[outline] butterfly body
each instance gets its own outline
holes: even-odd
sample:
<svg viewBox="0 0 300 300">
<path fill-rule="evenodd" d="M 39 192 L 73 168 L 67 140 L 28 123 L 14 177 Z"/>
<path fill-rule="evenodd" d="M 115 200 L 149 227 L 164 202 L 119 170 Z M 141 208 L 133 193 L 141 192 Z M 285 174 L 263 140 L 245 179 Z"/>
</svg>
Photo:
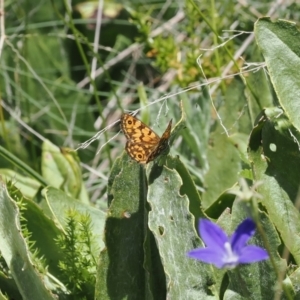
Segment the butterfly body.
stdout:
<svg viewBox="0 0 300 300">
<path fill-rule="evenodd" d="M 126 113 L 121 116 L 121 128 L 127 139 L 125 149 L 130 157 L 139 163 L 146 164 L 151 161 L 158 157 L 168 146 L 168 142 L 170 137 L 172 124 L 172 120 L 171 119 L 168 125 L 161 138 L 149 127 L 138 119 L 131 115 Z"/>
</svg>

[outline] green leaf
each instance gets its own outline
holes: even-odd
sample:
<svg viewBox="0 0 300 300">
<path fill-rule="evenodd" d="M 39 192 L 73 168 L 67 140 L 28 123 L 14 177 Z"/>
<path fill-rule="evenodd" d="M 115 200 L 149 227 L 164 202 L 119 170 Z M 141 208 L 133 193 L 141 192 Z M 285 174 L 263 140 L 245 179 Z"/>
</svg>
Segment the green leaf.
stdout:
<svg viewBox="0 0 300 300">
<path fill-rule="evenodd" d="M 245 161 L 244 148 L 245 139 L 242 133 L 248 134 L 252 128 L 247 114 L 243 113 L 245 109 L 245 88 L 243 84 L 240 80 L 233 80 L 227 89 L 223 99 L 219 99 L 223 102 L 218 111 L 220 119 L 215 118 L 215 124 L 209 136 L 209 147 L 207 151 L 207 159 L 209 168 L 205 175 L 203 184 L 205 191 L 203 194 L 202 204 L 205 209 L 211 206 L 223 193 L 234 185 L 238 179 L 238 174 L 241 170 L 241 162 L 240 155 Z M 224 126 L 228 132 L 225 132 Z"/>
<path fill-rule="evenodd" d="M 110 184 L 109 193 L 110 204 L 105 227 L 105 239 L 106 249 L 101 252 L 100 256 L 96 287 L 96 299 L 147 299 L 145 287 L 145 271 L 143 267 L 144 259 L 144 253 L 143 246 L 147 230 L 147 216 L 145 204 L 146 202 L 146 188 L 144 170 L 142 166 L 128 158 L 127 154 L 123 153 L 122 157 L 115 162 L 112 171 L 112 178 L 108 179 Z"/>
<path fill-rule="evenodd" d="M 30 258 L 30 254 L 25 241 L 22 235 L 19 220 L 19 212 L 18 208 L 14 202 L 10 197 L 3 183 L 1 183 L 0 192 L 0 236 L 1 240 L 0 247 L 0 251 L 10 269 L 12 275 L 18 286 L 19 291 L 24 299 L 34 300 L 47 299 L 56 299 L 46 287 L 45 284 L 43 275 L 38 273 Z"/>
<path fill-rule="evenodd" d="M 83 202 L 87 204 L 89 203 L 88 196 L 82 180 L 82 177 L 79 159 L 74 151 L 69 150 L 65 148 L 61 149 L 54 145 L 49 141 L 45 140 L 43 144 L 42 161 L 42 172 L 43 176 L 51 186 L 64 190 L 69 196 L 79 199 Z"/>
<path fill-rule="evenodd" d="M 300 240 L 299 236 L 300 228 L 300 223 L 299 212 L 293 203 L 296 199 L 299 187 L 300 177 L 299 168 L 300 170 L 300 156 L 298 140 L 300 140 L 300 135 L 291 127 L 287 127 L 288 122 L 285 115 L 274 117 L 278 108 L 274 108 L 272 113 L 270 109 L 263 111 L 260 117 L 258 118 L 258 122 L 251 133 L 249 145 L 249 157 L 252 161 L 253 167 L 254 180 L 263 182 L 259 186 L 257 190 L 263 197 L 261 201 L 262 205 L 266 208 L 271 220 L 280 234 L 284 243 L 291 253 L 298 265 L 300 262 Z M 266 115 L 267 111 L 271 118 Z"/>
<path fill-rule="evenodd" d="M 205 177 L 205 181 L 204 186 L 206 187 L 206 191 L 203 195 L 203 205 L 205 208 L 209 206 L 225 191 L 236 183 L 237 179 L 237 175 L 241 168 L 241 164 L 239 154 L 236 148 L 232 144 L 228 137 L 224 134 L 220 134 L 219 132 L 214 132 L 216 133 L 211 134 L 211 140 L 213 144 L 208 154 L 209 164 L 210 162 L 210 168 Z"/>
<path fill-rule="evenodd" d="M 35 242 L 34 249 L 38 249 L 40 257 L 42 255 L 47 264 L 49 271 L 53 275 L 59 277 L 60 271 L 58 267 L 58 263 L 62 254 L 61 250 L 54 241 L 56 240 L 61 232 L 54 223 L 53 219 L 48 217 L 44 212 L 36 203 L 32 201 L 27 199 L 23 199 L 23 203 L 25 207 L 24 211 L 22 211 L 22 216 L 24 220 L 22 220 L 22 224 L 25 223 L 26 227 L 30 233 L 30 241 Z"/>
<path fill-rule="evenodd" d="M 209 93 L 207 88 L 203 86 L 201 93 L 183 94 L 182 97 L 183 99 L 182 104 L 184 113 L 183 118 L 184 124 L 186 128 L 183 128 L 180 133 L 184 142 L 180 143 L 179 152 L 180 154 L 185 153 L 185 155 L 181 155 L 181 158 L 185 165 L 191 164 L 190 168 L 190 172 L 197 178 L 198 182 L 203 182 L 203 176 L 209 167 L 207 160 L 207 150 L 211 119 L 211 106 Z M 195 156 L 197 164 L 202 168 L 194 168 L 195 164 L 194 160 L 190 161 L 188 159 Z M 186 114 L 188 117 L 186 120 Z"/>
<path fill-rule="evenodd" d="M 148 201 L 151 207 L 149 214 L 149 227 L 155 237 L 165 273 L 167 277 L 167 299 L 218 299 L 218 296 L 212 296 L 212 294 L 217 295 L 214 285 L 214 274 L 210 266 L 194 260 L 187 257 L 186 253 L 191 250 L 201 245 L 200 241 L 194 227 L 195 220 L 193 215 L 189 211 L 189 201 L 186 195 L 180 195 L 180 190 L 182 185 L 182 181 L 179 175 L 175 170 L 171 170 L 166 167 L 153 166 L 152 168 L 146 168 L 149 178 Z"/>
<path fill-rule="evenodd" d="M 257 46 L 251 56 L 251 60 L 258 63 L 251 65 L 251 62 L 249 65 L 249 69 L 254 69 L 253 71 L 247 73 L 244 79 L 246 81 L 247 87 L 245 90 L 245 96 L 247 97 L 240 102 L 245 104 L 245 115 L 246 119 L 252 123 L 250 125 L 254 124 L 256 116 L 260 113 L 263 108 L 273 106 L 274 100 L 274 94 L 268 78 L 266 74 L 264 69 L 259 69 L 259 64 L 262 64 L 263 56 L 262 58 L 261 52 Z M 249 134 L 249 126 L 247 132 L 245 133 Z M 253 68 L 257 65 L 257 69 Z"/>
<path fill-rule="evenodd" d="M 186 195 L 189 199 L 189 210 L 193 215 L 195 218 L 197 223 L 199 218 L 201 218 L 205 217 L 205 216 L 201 208 L 201 198 L 193 180 L 192 180 L 191 176 L 189 172 L 185 166 L 180 160 L 178 157 L 172 158 L 174 157 L 168 156 L 166 165 L 169 169 L 173 169 L 177 171 L 180 176 L 182 181 L 182 184 L 180 190 L 180 194 L 182 195 Z M 149 176 L 149 184 L 151 184 L 154 179 Z M 154 175 L 155 172 L 151 173 L 149 173 Z"/>
<path fill-rule="evenodd" d="M 288 21 L 281 20 L 273 22 L 268 18 L 261 18 L 255 23 L 255 27 L 254 29 L 257 42 L 262 51 L 267 65 L 271 80 L 277 95 L 279 101 L 293 125 L 300 131 L 300 115 L 299 106 L 295 105 L 299 98 L 300 82 L 300 75 L 298 67 L 300 63 L 300 32 L 296 29 L 296 24 Z"/>
</svg>

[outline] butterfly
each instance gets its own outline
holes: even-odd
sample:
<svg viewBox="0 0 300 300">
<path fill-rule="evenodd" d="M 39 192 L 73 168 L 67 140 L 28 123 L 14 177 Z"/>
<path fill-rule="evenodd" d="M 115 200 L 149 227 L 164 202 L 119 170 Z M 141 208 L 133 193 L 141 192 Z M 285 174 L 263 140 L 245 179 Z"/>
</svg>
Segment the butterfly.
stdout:
<svg viewBox="0 0 300 300">
<path fill-rule="evenodd" d="M 131 115 L 124 112 L 121 117 L 121 128 L 127 139 L 125 149 L 130 157 L 139 163 L 146 164 L 155 159 L 168 147 L 168 142 L 170 137 L 172 124 L 172 120 L 171 119 L 165 131 L 161 138 L 149 127 L 138 119 Z"/>
</svg>

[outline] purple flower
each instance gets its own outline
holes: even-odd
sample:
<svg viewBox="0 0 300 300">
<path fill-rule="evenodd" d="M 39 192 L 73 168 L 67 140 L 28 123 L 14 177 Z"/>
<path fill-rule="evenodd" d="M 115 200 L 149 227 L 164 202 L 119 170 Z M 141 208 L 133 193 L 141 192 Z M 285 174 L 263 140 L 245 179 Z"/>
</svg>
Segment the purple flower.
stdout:
<svg viewBox="0 0 300 300">
<path fill-rule="evenodd" d="M 245 244 L 254 235 L 255 229 L 255 224 L 253 220 L 248 218 L 243 221 L 236 229 L 232 236 L 228 237 L 226 233 L 218 225 L 208 220 L 202 218 L 199 222 L 199 231 L 202 239 L 206 245 L 206 248 L 199 248 L 186 253 L 189 257 L 197 259 L 204 262 L 213 264 L 218 268 L 233 268 L 240 264 L 254 263 L 258 261 L 265 260 L 269 258 L 267 251 L 259 247 Z"/>
</svg>

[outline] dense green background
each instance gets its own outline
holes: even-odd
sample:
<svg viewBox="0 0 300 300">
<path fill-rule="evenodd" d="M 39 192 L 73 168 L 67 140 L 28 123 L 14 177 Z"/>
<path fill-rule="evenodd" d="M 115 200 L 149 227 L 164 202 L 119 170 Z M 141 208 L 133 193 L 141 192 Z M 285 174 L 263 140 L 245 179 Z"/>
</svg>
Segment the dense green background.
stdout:
<svg viewBox="0 0 300 300">
<path fill-rule="evenodd" d="M 69 2 L 65 1 L 0 1 L 0 36 L 1 74 L 0 87 L 0 231 L 0 299 L 54 299 L 55 295 L 62 299 L 278 299 L 300 299 L 298 274 L 300 257 L 299 188 L 300 141 L 299 94 L 300 34 L 295 23 L 300 19 L 300 6 L 296 1 L 286 2 L 184 1 Z M 203 245 L 196 232 L 198 218 L 205 217 L 213 219 L 230 233 L 250 214 L 256 222 L 259 229 L 252 242 L 267 249 L 272 257 L 269 261 L 245 266 L 226 272 L 187 258 L 185 252 Z M 124 152 L 125 139 L 117 124 L 123 111 L 139 110 L 138 116 L 160 135 L 172 118 L 175 125 L 170 141 L 170 156 L 164 156 L 144 167 L 130 160 Z M 100 38 L 96 37 L 96 27 L 100 30 Z M 96 72 L 91 75 L 94 63 Z"/>
</svg>

